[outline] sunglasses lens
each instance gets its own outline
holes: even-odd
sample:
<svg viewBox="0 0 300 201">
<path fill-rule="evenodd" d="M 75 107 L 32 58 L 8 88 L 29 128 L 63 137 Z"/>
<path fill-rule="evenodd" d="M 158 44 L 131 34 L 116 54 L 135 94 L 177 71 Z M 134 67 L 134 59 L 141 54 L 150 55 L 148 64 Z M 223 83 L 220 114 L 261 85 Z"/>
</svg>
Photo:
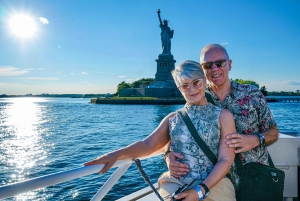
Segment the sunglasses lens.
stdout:
<svg viewBox="0 0 300 201">
<path fill-rule="evenodd" d="M 219 68 L 221 67 L 222 63 L 222 61 L 215 61 L 215 65 Z"/>
<path fill-rule="evenodd" d="M 181 89 L 184 91 L 188 91 L 189 89 L 189 85 L 187 84 L 183 84 L 182 86 L 181 84 Z"/>
<path fill-rule="evenodd" d="M 206 62 L 208 63 L 203 63 L 202 65 L 204 69 L 211 69 L 211 68 L 213 64 L 213 62 Z"/>
<path fill-rule="evenodd" d="M 202 86 L 202 81 L 200 78 L 199 80 L 195 80 L 193 83 L 193 86 L 194 88 L 198 88 Z"/>
<path fill-rule="evenodd" d="M 216 61 L 214 62 L 217 67 L 219 68 L 224 66 L 225 60 L 218 60 L 220 61 Z"/>
</svg>

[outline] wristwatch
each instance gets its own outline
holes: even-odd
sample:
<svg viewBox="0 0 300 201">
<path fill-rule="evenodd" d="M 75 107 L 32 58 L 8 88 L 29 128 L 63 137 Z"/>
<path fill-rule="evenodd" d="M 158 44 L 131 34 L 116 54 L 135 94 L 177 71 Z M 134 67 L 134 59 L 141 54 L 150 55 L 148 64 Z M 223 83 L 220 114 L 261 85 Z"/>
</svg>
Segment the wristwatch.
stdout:
<svg viewBox="0 0 300 201">
<path fill-rule="evenodd" d="M 259 140 L 260 146 L 265 146 L 265 140 L 264 136 L 260 133 L 257 133 L 259 134 L 255 134 L 258 136 Z"/>
<path fill-rule="evenodd" d="M 205 191 L 205 193 L 203 199 L 204 199 L 208 196 L 210 192 L 208 188 L 204 183 L 200 183 L 199 186 L 200 184 L 201 188 L 202 186 Z"/>
</svg>

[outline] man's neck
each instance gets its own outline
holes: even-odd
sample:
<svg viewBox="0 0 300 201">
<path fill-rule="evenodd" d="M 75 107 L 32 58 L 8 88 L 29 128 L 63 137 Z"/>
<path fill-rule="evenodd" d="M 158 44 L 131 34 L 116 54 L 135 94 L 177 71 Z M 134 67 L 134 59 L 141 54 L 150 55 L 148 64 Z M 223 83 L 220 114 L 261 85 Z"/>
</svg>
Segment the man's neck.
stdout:
<svg viewBox="0 0 300 201">
<path fill-rule="evenodd" d="M 226 82 L 222 85 L 221 86 L 211 85 L 211 88 L 215 94 L 216 94 L 220 101 L 221 102 L 223 102 L 226 98 L 229 93 L 230 93 L 231 87 L 231 82 L 229 81 L 227 82 Z"/>
</svg>

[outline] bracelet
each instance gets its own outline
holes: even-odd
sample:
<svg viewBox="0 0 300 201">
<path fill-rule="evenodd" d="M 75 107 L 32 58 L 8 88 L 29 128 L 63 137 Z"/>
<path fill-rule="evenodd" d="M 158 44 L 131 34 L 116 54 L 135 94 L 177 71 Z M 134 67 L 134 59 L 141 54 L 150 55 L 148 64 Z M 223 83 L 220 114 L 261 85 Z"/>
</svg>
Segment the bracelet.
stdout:
<svg viewBox="0 0 300 201">
<path fill-rule="evenodd" d="M 194 188 L 197 192 L 199 197 L 199 200 L 203 200 L 203 195 L 201 190 L 198 186 L 197 184 Z"/>
<path fill-rule="evenodd" d="M 163 159 L 165 163 L 166 161 L 166 155 L 170 153 L 172 151 L 169 150 L 165 152 L 163 156 Z"/>
<path fill-rule="evenodd" d="M 204 183 L 200 183 L 199 186 L 200 184 L 201 188 L 202 186 L 205 191 L 205 193 L 203 199 L 207 197 L 208 196 L 210 192 L 208 188 Z"/>
</svg>

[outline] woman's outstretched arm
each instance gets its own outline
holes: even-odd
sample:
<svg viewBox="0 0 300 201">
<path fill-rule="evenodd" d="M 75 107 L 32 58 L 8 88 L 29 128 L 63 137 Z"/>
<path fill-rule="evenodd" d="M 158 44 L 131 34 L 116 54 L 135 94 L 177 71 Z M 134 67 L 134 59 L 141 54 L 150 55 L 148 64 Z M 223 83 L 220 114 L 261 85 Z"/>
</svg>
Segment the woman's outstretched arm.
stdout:
<svg viewBox="0 0 300 201">
<path fill-rule="evenodd" d="M 126 159 L 130 158 L 131 159 L 137 158 L 149 155 L 161 149 L 168 143 L 170 139 L 169 134 L 169 120 L 174 114 L 175 113 L 171 113 L 163 119 L 159 125 L 148 137 L 141 141 L 138 141 L 126 147 L 110 152 L 84 164 L 84 166 L 100 164 L 105 164 L 104 168 L 98 173 L 105 173 L 108 169 L 112 167 L 113 165 L 117 160 Z"/>
</svg>

